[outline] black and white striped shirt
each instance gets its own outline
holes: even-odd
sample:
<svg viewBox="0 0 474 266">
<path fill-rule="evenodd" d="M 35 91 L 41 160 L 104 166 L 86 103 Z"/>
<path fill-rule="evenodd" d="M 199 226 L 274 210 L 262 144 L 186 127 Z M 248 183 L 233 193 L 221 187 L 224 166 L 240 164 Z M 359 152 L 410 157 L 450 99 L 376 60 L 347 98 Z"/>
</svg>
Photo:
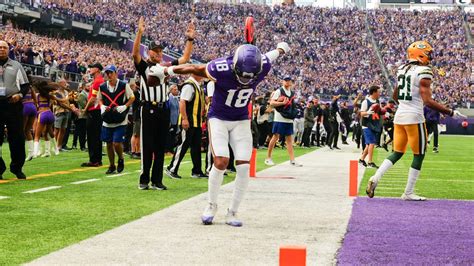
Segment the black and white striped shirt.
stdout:
<svg viewBox="0 0 474 266">
<path fill-rule="evenodd" d="M 140 77 L 140 89 L 141 101 L 150 102 L 155 102 L 159 103 L 168 101 L 169 95 L 169 83 L 166 81 L 163 83 L 156 86 L 148 86 L 147 81 L 148 73 L 150 72 L 150 68 L 155 65 L 146 61 L 142 59 L 138 64 L 134 64 Z M 161 65 L 165 66 L 178 65 L 178 60 L 175 60 L 171 62 L 166 62 Z"/>
</svg>

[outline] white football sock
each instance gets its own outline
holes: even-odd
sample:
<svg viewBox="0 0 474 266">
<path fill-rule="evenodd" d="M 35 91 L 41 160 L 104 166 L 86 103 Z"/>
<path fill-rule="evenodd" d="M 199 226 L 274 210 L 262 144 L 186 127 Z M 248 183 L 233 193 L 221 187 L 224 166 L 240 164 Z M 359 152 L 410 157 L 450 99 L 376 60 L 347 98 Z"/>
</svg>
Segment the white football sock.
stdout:
<svg viewBox="0 0 474 266">
<path fill-rule="evenodd" d="M 57 145 L 56 140 L 53 138 L 51 138 L 51 144 L 52 144 L 54 149 L 56 150 L 58 148 Z M 48 142 L 49 144 L 49 141 Z"/>
<path fill-rule="evenodd" d="M 407 184 L 405 190 L 405 194 L 408 195 L 413 194 L 414 192 L 414 187 L 419 176 L 420 172 L 421 171 L 410 167 L 409 171 Z"/>
<path fill-rule="evenodd" d="M 247 189 L 249 181 L 249 176 L 250 164 L 239 164 L 241 165 L 236 165 L 236 176 L 234 184 L 234 189 L 231 206 L 230 207 L 230 211 L 237 212 L 240 204 Z"/>
<path fill-rule="evenodd" d="M 32 156 L 34 153 L 33 154 L 34 150 L 34 141 L 32 140 L 28 140 L 30 141 L 26 141 L 28 149 L 28 156 Z"/>
<path fill-rule="evenodd" d="M 51 148 L 50 143 L 50 141 L 46 141 L 44 142 L 45 148 L 45 154 L 48 153 L 50 153 Z"/>
<path fill-rule="evenodd" d="M 381 165 L 377 170 L 375 174 L 370 179 L 370 181 L 374 181 L 372 182 L 378 183 L 381 178 L 393 165 L 393 164 L 390 160 L 386 159 L 385 159 Z"/>
<path fill-rule="evenodd" d="M 33 152 L 34 156 L 38 156 L 40 152 L 40 143 L 39 141 L 35 141 L 34 143 L 34 147 Z"/>
<path fill-rule="evenodd" d="M 225 170 L 220 170 L 218 169 L 213 165 L 210 172 L 209 171 L 208 188 L 208 197 L 209 203 L 217 204 L 217 200 L 219 192 L 220 187 L 223 181 L 223 177 L 225 172 Z"/>
</svg>

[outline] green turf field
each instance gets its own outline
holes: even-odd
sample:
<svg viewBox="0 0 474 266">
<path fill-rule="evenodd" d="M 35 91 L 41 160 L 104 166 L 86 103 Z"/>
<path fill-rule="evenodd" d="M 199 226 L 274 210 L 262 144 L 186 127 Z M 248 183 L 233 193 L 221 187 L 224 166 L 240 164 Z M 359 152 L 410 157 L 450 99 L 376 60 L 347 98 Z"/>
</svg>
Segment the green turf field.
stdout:
<svg viewBox="0 0 474 266">
<path fill-rule="evenodd" d="M 7 171 L 4 176 L 9 183 L 0 183 L 0 197 L 10 197 L 5 199 L 0 199 L 0 219 L 2 226 L 0 233 L 0 265 L 14 265 L 26 262 L 59 249 L 154 212 L 201 193 L 207 191 L 207 179 L 190 179 L 191 164 L 189 157 L 185 157 L 180 170 L 183 180 L 173 180 L 165 176 L 164 181 L 169 190 L 165 191 L 141 191 L 137 189 L 138 182 L 139 160 L 126 159 L 125 171 L 119 176 L 105 176 L 106 166 L 99 168 L 79 168 L 81 163 L 87 161 L 87 153 L 72 151 L 48 158 L 39 158 L 25 164 L 24 173 L 32 180 L 7 180 L 15 177 Z M 276 149 L 273 158 L 276 164 L 288 160 L 286 150 Z M 50 186 L 61 186 L 61 188 L 32 194 L 24 194 L 23 192 Z M 265 168 L 263 161 L 267 150 L 260 150 L 258 154 L 258 162 L 257 171 Z M 3 145 L 4 158 L 8 166 L 10 161 L 7 145 Z M 294 152 L 296 156 L 315 150 L 297 148 Z M 70 183 L 88 179 L 99 179 L 98 181 L 76 185 Z M 225 182 L 233 181 L 234 175 L 225 178 Z M 103 161 L 105 165 L 108 160 L 105 155 Z M 166 166 L 172 158 L 166 158 Z"/>
<path fill-rule="evenodd" d="M 432 153 L 432 146 L 428 147 L 427 153 L 423 163 L 421 174 L 417 182 L 415 189 L 415 193 L 430 198 L 455 199 L 463 199 L 474 200 L 474 137 L 470 136 L 447 136 L 441 135 L 439 142 L 439 154 Z M 413 157 L 411 151 L 408 151 L 400 161 L 385 174 L 378 185 L 375 194 L 376 197 L 400 197 L 404 190 L 407 181 L 408 171 Z M 365 188 L 370 177 L 375 173 L 375 169 L 367 169 L 365 173 L 359 189 L 359 194 L 365 196 Z M 376 149 L 374 156 L 374 161 L 378 166 L 390 154 L 382 149 Z"/>
</svg>

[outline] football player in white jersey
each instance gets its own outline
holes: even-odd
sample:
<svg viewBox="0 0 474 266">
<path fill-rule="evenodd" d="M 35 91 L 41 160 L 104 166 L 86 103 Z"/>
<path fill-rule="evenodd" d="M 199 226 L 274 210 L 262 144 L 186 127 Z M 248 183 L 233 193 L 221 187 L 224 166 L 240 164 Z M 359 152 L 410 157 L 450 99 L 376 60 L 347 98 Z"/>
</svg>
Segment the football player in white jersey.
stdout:
<svg viewBox="0 0 474 266">
<path fill-rule="evenodd" d="M 394 119 L 394 131 L 393 152 L 382 164 L 375 174 L 369 180 L 366 190 L 367 195 L 371 198 L 374 197 L 376 187 L 381 178 L 403 155 L 409 145 L 413 152 L 414 156 L 408 175 L 408 180 L 405 191 L 402 195 L 402 200 L 419 201 L 423 201 L 427 198 L 419 196 L 414 193 L 414 186 L 419 176 L 427 145 L 427 133 L 423 109 L 424 105 L 457 119 L 466 118 L 458 111 L 452 110 L 438 103 L 432 99 L 431 85 L 433 78 L 433 73 L 430 64 L 432 57 L 433 50 L 430 44 L 425 41 L 418 41 L 411 44 L 407 49 L 408 57 L 408 62 L 398 68 L 397 76 L 398 82 L 397 86 L 394 90 L 393 95 L 394 100 L 398 101 L 399 106 Z"/>
</svg>

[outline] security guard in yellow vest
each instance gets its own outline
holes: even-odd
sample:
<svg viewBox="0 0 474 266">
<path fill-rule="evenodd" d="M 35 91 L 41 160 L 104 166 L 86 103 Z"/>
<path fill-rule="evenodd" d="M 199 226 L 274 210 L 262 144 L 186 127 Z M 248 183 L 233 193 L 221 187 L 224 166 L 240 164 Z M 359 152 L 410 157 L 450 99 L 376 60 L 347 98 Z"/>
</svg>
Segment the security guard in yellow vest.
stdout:
<svg viewBox="0 0 474 266">
<path fill-rule="evenodd" d="M 205 102 L 203 88 L 202 84 L 203 78 L 193 75 L 183 83 L 180 98 L 180 113 L 178 121 L 181 129 L 180 138 L 181 138 L 176 148 L 172 161 L 166 170 L 166 174 L 170 177 L 176 179 L 182 179 L 178 174 L 178 170 L 181 162 L 189 147 L 191 148 L 191 156 L 193 164 L 191 175 L 194 178 L 208 178 L 202 171 L 201 166 L 201 154 L 202 124 L 202 120 L 205 110 Z"/>
</svg>

